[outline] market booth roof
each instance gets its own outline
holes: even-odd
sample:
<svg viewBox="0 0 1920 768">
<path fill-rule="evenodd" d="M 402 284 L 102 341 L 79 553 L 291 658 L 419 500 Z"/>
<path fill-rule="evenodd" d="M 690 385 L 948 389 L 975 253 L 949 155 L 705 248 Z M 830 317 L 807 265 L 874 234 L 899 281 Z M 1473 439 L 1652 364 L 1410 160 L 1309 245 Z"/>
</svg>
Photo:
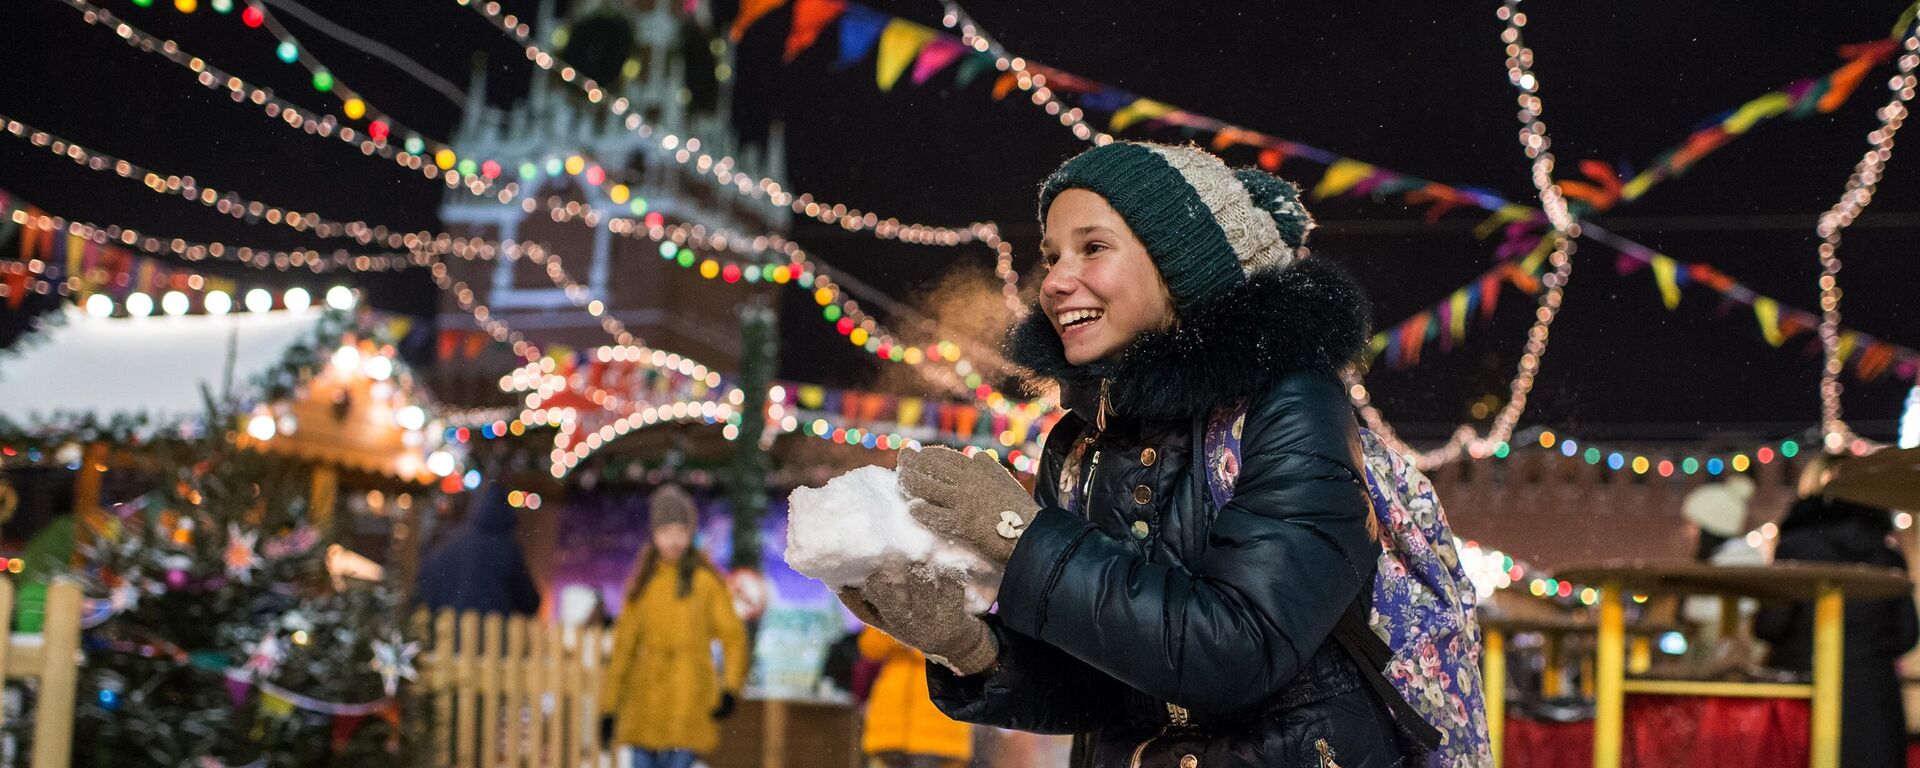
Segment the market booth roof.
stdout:
<svg viewBox="0 0 1920 768">
<path fill-rule="evenodd" d="M 217 427 L 237 430 L 244 445 L 348 469 L 415 482 L 432 482 L 428 456 L 441 442 L 431 403 L 389 346 L 371 340 L 382 334 L 361 332 L 345 312 L 315 310 L 144 317 L 97 317 L 70 309 L 0 357 L 0 424 L 25 435 L 85 441 L 135 442 L 197 432 L 206 427 L 207 397 L 227 398 L 246 410 L 239 423 Z"/>
<path fill-rule="evenodd" d="M 160 425 L 197 421 L 206 417 L 205 391 L 217 398 L 231 386 L 239 391 L 283 363 L 294 346 L 314 341 L 325 314 L 320 311 L 247 313 L 120 318 L 91 316 L 71 308 L 19 343 L 17 349 L 0 358 L 0 416 L 24 427 L 48 427 L 90 419 L 103 424 L 118 420 L 137 420 Z"/>
</svg>

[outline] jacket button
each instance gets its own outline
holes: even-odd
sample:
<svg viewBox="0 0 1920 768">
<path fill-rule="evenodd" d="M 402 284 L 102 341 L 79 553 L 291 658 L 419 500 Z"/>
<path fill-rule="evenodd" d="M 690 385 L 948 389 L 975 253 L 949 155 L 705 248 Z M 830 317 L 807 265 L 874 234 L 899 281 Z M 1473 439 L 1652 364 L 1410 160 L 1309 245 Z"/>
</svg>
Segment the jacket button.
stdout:
<svg viewBox="0 0 1920 768">
<path fill-rule="evenodd" d="M 1198 768 L 1199 762 L 1197 757 L 1192 754 L 1186 754 L 1181 758 L 1180 763 L 1181 768 Z"/>
<path fill-rule="evenodd" d="M 1137 505 L 1145 505 L 1151 502 L 1153 494 L 1152 489 L 1145 485 L 1140 485 L 1135 488 L 1133 492 L 1133 498 Z"/>
<path fill-rule="evenodd" d="M 1135 521 L 1132 525 L 1131 530 L 1134 538 L 1142 540 L 1146 539 L 1150 534 L 1150 525 L 1145 521 Z"/>
<path fill-rule="evenodd" d="M 1140 454 L 1140 461 L 1142 466 L 1149 467 L 1153 466 L 1157 460 L 1157 451 L 1153 448 L 1149 447 L 1143 449 Z"/>
</svg>

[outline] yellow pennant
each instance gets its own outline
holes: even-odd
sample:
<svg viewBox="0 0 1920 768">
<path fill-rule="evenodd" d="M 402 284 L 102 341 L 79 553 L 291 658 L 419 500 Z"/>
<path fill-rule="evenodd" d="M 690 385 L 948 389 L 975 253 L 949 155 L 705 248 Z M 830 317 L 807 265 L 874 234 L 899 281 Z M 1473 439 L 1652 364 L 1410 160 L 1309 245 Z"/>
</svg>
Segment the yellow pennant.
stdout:
<svg viewBox="0 0 1920 768">
<path fill-rule="evenodd" d="M 876 77 L 879 88 L 884 92 L 889 91 L 920 52 L 933 38 L 934 29 L 895 18 L 883 30 L 878 45 Z"/>
<path fill-rule="evenodd" d="M 1454 293 L 1450 298 L 1450 330 L 1451 338 L 1456 342 L 1463 338 L 1466 332 L 1466 321 L 1468 313 L 1469 298 L 1466 290 L 1461 290 Z"/>
<path fill-rule="evenodd" d="M 1109 131 L 1117 133 L 1139 121 L 1161 117 L 1175 111 L 1171 105 L 1145 98 L 1141 98 L 1115 112 L 1110 119 Z"/>
<path fill-rule="evenodd" d="M 919 398 L 902 398 L 899 403 L 896 419 L 896 423 L 903 427 L 914 426 L 918 425 L 923 414 L 924 401 Z"/>
<path fill-rule="evenodd" d="M 1743 105 L 1732 115 L 1722 123 L 1722 127 L 1731 134 L 1743 134 L 1760 121 L 1782 113 L 1792 106 L 1792 100 L 1787 94 L 1776 91 L 1755 99 Z"/>
<path fill-rule="evenodd" d="M 1360 161 L 1342 158 L 1330 165 L 1319 182 L 1314 188 L 1311 194 L 1316 200 L 1343 194 L 1365 179 L 1375 170 L 1374 166 Z"/>
<path fill-rule="evenodd" d="M 798 387 L 798 401 L 803 408 L 812 409 L 819 409 L 824 401 L 824 388 L 817 385 L 806 385 Z"/>
<path fill-rule="evenodd" d="M 1838 338 L 1836 348 L 1836 356 L 1844 364 L 1851 356 L 1858 343 L 1858 336 L 1853 332 L 1842 332 Z"/>
<path fill-rule="evenodd" d="M 1670 257 L 1656 254 L 1652 259 L 1651 266 L 1665 306 L 1670 311 L 1676 309 L 1681 299 L 1681 293 L 1677 280 L 1678 263 Z"/>
<path fill-rule="evenodd" d="M 1764 338 L 1771 346 L 1778 347 L 1784 343 L 1785 337 L 1779 326 L 1779 307 L 1777 302 L 1772 299 L 1761 297 L 1754 300 L 1753 307 Z"/>
</svg>

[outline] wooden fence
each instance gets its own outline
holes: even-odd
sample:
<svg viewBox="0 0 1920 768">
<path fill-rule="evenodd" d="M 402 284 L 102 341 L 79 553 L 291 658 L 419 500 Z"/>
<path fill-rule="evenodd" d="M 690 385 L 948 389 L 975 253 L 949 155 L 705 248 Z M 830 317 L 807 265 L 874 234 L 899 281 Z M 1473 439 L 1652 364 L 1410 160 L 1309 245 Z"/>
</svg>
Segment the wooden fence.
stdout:
<svg viewBox="0 0 1920 768">
<path fill-rule="evenodd" d="M 435 766 L 505 766 L 509 768 L 582 768 L 615 764 L 599 739 L 597 698 L 612 634 L 602 629 L 584 629 L 564 634 L 560 627 L 523 617 L 469 612 L 457 615 L 450 608 L 430 617 L 424 610 L 415 615 L 416 626 L 431 639 L 419 665 L 433 700 L 433 762 Z"/>
<path fill-rule="evenodd" d="M 428 647 L 417 661 L 431 703 L 433 724 L 431 765 L 437 768 L 482 766 L 486 768 L 614 768 L 616 759 L 599 739 L 598 694 L 612 643 L 612 632 L 601 628 L 570 632 L 526 618 L 445 610 L 431 616 L 422 610 L 413 618 Z M 746 699 L 737 713 L 721 726 L 721 748 L 706 758 L 714 768 L 856 768 L 859 760 L 857 714 L 849 704 Z"/>
<path fill-rule="evenodd" d="M 74 723 L 82 595 L 78 585 L 65 581 L 57 581 L 48 587 L 42 633 L 35 635 L 12 635 L 9 618 L 14 614 L 15 588 L 12 579 L 0 579 L 0 648 L 5 652 L 0 658 L 0 674 L 9 679 L 37 679 L 37 699 L 33 709 L 32 748 L 29 765 L 33 768 L 65 768 L 70 764 Z"/>
</svg>

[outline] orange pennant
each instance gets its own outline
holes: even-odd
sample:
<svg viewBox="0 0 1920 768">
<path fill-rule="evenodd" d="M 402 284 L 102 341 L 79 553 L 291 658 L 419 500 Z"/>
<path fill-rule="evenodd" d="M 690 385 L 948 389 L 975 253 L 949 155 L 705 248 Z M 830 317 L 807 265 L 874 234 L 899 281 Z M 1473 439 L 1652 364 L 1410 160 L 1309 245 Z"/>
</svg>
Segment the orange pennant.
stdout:
<svg viewBox="0 0 1920 768">
<path fill-rule="evenodd" d="M 786 42 L 783 62 L 791 63 L 801 52 L 812 47 L 825 27 L 844 13 L 847 6 L 845 0 L 794 0 L 792 24 Z"/>
<path fill-rule="evenodd" d="M 769 13 L 785 4 L 786 0 L 742 0 L 730 33 L 731 39 L 737 42 L 741 39 L 746 30 Z"/>
</svg>

